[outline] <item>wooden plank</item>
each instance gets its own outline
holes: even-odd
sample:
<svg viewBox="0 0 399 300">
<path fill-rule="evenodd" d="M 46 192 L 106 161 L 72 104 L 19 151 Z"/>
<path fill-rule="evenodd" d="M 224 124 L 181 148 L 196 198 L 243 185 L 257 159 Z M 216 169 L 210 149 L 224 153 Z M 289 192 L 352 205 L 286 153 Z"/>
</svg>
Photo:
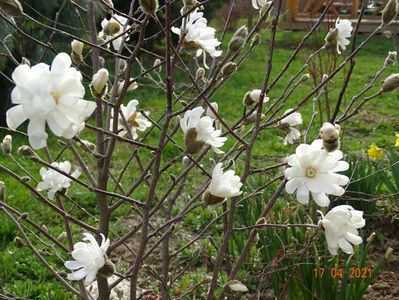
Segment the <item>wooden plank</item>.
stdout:
<svg viewBox="0 0 399 300">
<path fill-rule="evenodd" d="M 358 15 L 358 11 L 360 7 L 360 0 L 353 0 L 352 3 L 351 16 L 352 18 L 356 18 Z"/>
<path fill-rule="evenodd" d="M 286 1 L 287 13 L 287 22 L 293 22 L 298 12 L 299 6 L 299 0 L 288 0 Z"/>
</svg>

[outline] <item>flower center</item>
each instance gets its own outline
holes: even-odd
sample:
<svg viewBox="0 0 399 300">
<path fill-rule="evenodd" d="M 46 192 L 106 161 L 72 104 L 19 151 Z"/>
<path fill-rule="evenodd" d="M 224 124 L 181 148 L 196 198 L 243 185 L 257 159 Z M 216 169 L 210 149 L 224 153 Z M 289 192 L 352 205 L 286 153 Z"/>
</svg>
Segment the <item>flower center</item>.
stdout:
<svg viewBox="0 0 399 300">
<path fill-rule="evenodd" d="M 56 104 L 58 104 L 59 100 L 61 96 L 59 92 L 58 91 L 54 91 L 52 92 L 51 93 L 51 94 Z"/>
<path fill-rule="evenodd" d="M 133 127 L 138 127 L 139 125 L 136 119 L 137 113 L 138 112 L 134 112 L 129 118 L 127 121 L 129 125 L 131 125 Z"/>
<path fill-rule="evenodd" d="M 308 168 L 306 171 L 306 175 L 308 178 L 312 178 L 315 177 L 316 173 L 315 169 L 311 168 Z"/>
</svg>

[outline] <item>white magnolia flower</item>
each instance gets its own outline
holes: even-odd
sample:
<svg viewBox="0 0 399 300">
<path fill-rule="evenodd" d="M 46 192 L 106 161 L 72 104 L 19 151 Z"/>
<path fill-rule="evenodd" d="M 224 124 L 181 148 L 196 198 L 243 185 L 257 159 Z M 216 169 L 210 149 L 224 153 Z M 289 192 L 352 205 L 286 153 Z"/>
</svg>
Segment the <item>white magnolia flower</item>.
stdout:
<svg viewBox="0 0 399 300">
<path fill-rule="evenodd" d="M 138 100 L 131 100 L 126 106 L 122 104 L 120 110 L 118 121 L 118 131 L 120 136 L 125 136 L 130 130 L 133 139 L 137 139 L 138 137 L 137 131 L 144 131 L 148 128 L 153 124 L 146 118 L 144 116 L 141 112 L 137 112 L 136 106 L 139 104 Z M 113 119 L 111 119 L 111 125 L 110 131 L 113 127 Z M 145 111 L 146 116 L 150 114 L 149 111 Z M 125 127 L 127 122 L 128 127 Z M 126 123 L 124 121 L 125 118 Z"/>
<path fill-rule="evenodd" d="M 115 14 L 109 19 L 104 18 L 101 24 L 103 30 L 98 33 L 99 37 L 103 38 L 107 41 L 113 39 L 112 44 L 115 50 L 119 51 L 123 39 L 123 35 L 120 35 L 124 32 L 123 29 L 125 25 L 128 21 L 128 19 L 122 16 Z M 129 24 L 126 28 L 127 31 L 130 27 Z M 127 34 L 125 34 L 127 40 L 129 39 Z"/>
<path fill-rule="evenodd" d="M 322 213 L 322 219 L 320 222 L 324 228 L 329 252 L 333 255 L 337 255 L 337 249 L 341 248 L 345 253 L 349 254 L 353 253 L 353 248 L 351 244 L 358 245 L 362 243 L 362 238 L 360 237 L 357 229 L 361 228 L 365 226 L 365 222 L 362 211 L 355 210 L 352 206 L 346 205 L 340 205 L 329 211 L 324 217 Z"/>
<path fill-rule="evenodd" d="M 343 51 L 347 48 L 345 47 L 350 44 L 350 42 L 347 38 L 351 37 L 351 33 L 353 29 L 353 28 L 350 21 L 348 20 L 340 20 L 338 17 L 335 24 L 336 31 L 337 29 L 336 44 L 336 49 L 338 54 L 341 54 L 340 47 Z"/>
<path fill-rule="evenodd" d="M 287 162 L 290 167 L 285 170 L 285 176 L 288 181 L 285 187 L 287 192 L 290 194 L 296 193 L 297 200 L 302 204 L 307 204 L 309 201 L 309 193 L 311 193 L 314 200 L 319 206 L 324 207 L 328 206 L 330 202 L 328 194 L 339 196 L 343 195 L 345 191 L 342 186 L 346 185 L 350 179 L 347 176 L 335 173 L 347 170 L 350 165 L 346 162 L 341 160 L 343 156 L 342 152 L 338 150 L 332 152 L 328 152 L 322 148 L 323 142 L 319 139 L 314 141 L 311 145 L 305 144 L 299 145 L 296 149 L 296 153 L 287 158 Z"/>
<path fill-rule="evenodd" d="M 88 233 L 84 233 L 83 241 L 89 241 L 87 242 L 79 242 L 74 245 L 74 249 L 72 252 L 72 256 L 74 260 L 65 262 L 65 267 L 73 271 L 73 272 L 67 275 L 68 280 L 80 280 L 85 278 L 84 283 L 87 285 L 93 282 L 99 269 L 103 267 L 105 263 L 106 257 L 106 252 L 110 244 L 109 239 L 105 239 L 104 235 L 101 233 L 102 242 L 100 247 L 92 234 Z"/>
<path fill-rule="evenodd" d="M 196 10 L 189 14 L 186 21 L 185 20 L 181 28 L 172 27 L 171 29 L 173 33 L 180 35 L 178 36 L 184 35 L 184 47 L 190 51 L 194 51 L 197 57 L 203 54 L 203 59 L 205 67 L 207 67 L 206 62 L 206 52 L 213 57 L 218 57 L 222 54 L 222 50 L 215 50 L 221 43 L 215 37 L 215 29 L 211 27 L 207 26 L 207 19 L 203 17 L 203 12 L 198 12 L 198 8 Z M 184 29 L 184 32 L 181 31 Z"/>
<path fill-rule="evenodd" d="M 61 191 L 68 188 L 72 180 L 64 175 L 52 169 L 47 169 L 43 167 L 39 170 L 43 181 L 38 184 L 37 190 L 39 191 L 48 190 L 48 197 L 51 201 L 53 199 L 56 192 Z M 66 173 L 70 174 L 73 178 L 78 178 L 81 173 L 79 169 L 76 169 L 71 175 L 71 165 L 69 161 L 65 161 L 60 163 L 54 162 L 51 165 L 56 168 L 57 168 Z"/>
<path fill-rule="evenodd" d="M 293 126 L 296 126 L 301 125 L 303 121 L 302 118 L 301 114 L 298 112 L 294 112 L 289 115 L 281 120 L 280 122 L 280 126 L 284 128 L 288 128 L 289 129 L 289 133 L 287 135 L 284 139 L 283 143 L 285 145 L 294 143 L 294 141 L 299 139 L 301 135 L 300 131 L 296 128 Z M 284 115 L 292 111 L 292 109 L 289 109 L 284 112 Z"/>
<path fill-rule="evenodd" d="M 95 102 L 83 100 L 85 89 L 81 82 L 82 78 L 81 73 L 71 66 L 71 59 L 69 55 L 65 53 L 60 53 L 54 59 L 50 69 L 48 65 L 43 63 L 38 64 L 32 67 L 24 64 L 17 67 L 13 72 L 12 77 L 16 85 L 12 92 L 11 97 L 12 103 L 18 104 L 7 111 L 7 123 L 9 128 L 15 129 L 21 125 L 25 120 L 29 119 L 28 132 L 29 140 L 32 148 L 37 149 L 43 148 L 47 146 L 47 134 L 45 130 L 46 121 L 51 131 L 55 134 L 68 139 L 74 137 L 78 132 L 84 128 L 84 121 L 92 114 L 96 107 Z"/>
<path fill-rule="evenodd" d="M 201 117 L 205 110 L 201 107 L 197 107 L 192 110 L 188 110 L 180 121 L 180 125 L 182 129 L 185 134 L 186 144 L 187 148 L 190 148 L 193 144 L 200 143 L 201 145 L 204 143 L 210 145 L 216 154 L 225 153 L 218 148 L 224 145 L 224 142 L 228 139 L 225 137 L 221 137 L 221 130 L 216 130 L 213 126 L 214 121 L 211 117 L 207 116 Z"/>
<path fill-rule="evenodd" d="M 241 194 L 240 188 L 244 185 L 240 182 L 240 177 L 236 175 L 234 171 L 230 170 L 223 172 L 222 163 L 218 163 L 214 168 L 212 174 L 212 179 L 208 188 L 209 193 L 214 196 L 222 198 L 228 198 L 237 196 Z"/>
<path fill-rule="evenodd" d="M 273 1 L 261 0 L 252 0 L 252 5 L 254 9 L 259 9 L 266 5 L 267 4 L 269 4 Z"/>
</svg>

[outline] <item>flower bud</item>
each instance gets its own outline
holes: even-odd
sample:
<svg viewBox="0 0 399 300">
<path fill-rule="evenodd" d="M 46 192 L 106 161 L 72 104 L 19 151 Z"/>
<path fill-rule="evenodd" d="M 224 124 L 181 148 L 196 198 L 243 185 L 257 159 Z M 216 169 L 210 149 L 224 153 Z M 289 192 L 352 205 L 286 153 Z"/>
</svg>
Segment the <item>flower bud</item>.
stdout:
<svg viewBox="0 0 399 300">
<path fill-rule="evenodd" d="M 246 26 L 242 26 L 234 33 L 229 43 L 228 48 L 229 53 L 233 54 L 240 51 L 244 46 L 246 42 L 246 38 L 248 34 L 248 30 Z"/>
<path fill-rule="evenodd" d="M 336 28 L 331 28 L 325 38 L 325 41 L 327 46 L 334 45 L 336 43 L 336 39 L 338 35 L 338 29 Z"/>
<path fill-rule="evenodd" d="M 153 70 L 157 73 L 161 73 L 162 69 L 162 63 L 160 59 L 158 57 L 154 62 L 153 66 L 155 69 Z"/>
<path fill-rule="evenodd" d="M 28 219 L 29 215 L 27 212 L 25 212 L 21 214 L 19 218 L 19 219 L 23 219 L 24 220 Z"/>
<path fill-rule="evenodd" d="M 366 243 L 370 243 L 375 239 L 376 233 L 375 232 L 372 232 L 369 236 L 366 241 L 368 242 Z"/>
<path fill-rule="evenodd" d="M 248 292 L 248 288 L 238 280 L 230 280 L 224 285 L 223 289 L 226 293 L 233 294 L 240 294 Z"/>
<path fill-rule="evenodd" d="M 158 0 L 140 0 L 139 2 L 141 7 L 143 11 L 144 12 L 149 15 L 155 15 L 156 11 L 158 10 L 159 6 Z"/>
<path fill-rule="evenodd" d="M 250 114 L 250 115 L 243 119 L 243 123 L 244 125 L 248 125 L 254 123 L 256 120 L 257 111 L 255 111 Z M 261 114 L 261 119 L 262 119 L 266 116 L 263 114 Z"/>
<path fill-rule="evenodd" d="M 22 57 L 21 62 L 21 64 L 24 64 L 30 67 L 31 65 L 30 61 L 26 58 L 24 57 Z"/>
<path fill-rule="evenodd" d="M 6 197 L 6 190 L 5 185 L 3 181 L 0 181 L 0 201 L 5 201 Z"/>
<path fill-rule="evenodd" d="M 184 5 L 182 9 L 180 11 L 182 16 L 183 15 L 187 13 L 197 5 L 199 3 L 195 0 L 183 0 L 183 5 Z M 197 9 L 201 10 L 204 8 L 201 6 Z"/>
<path fill-rule="evenodd" d="M 126 60 L 119 60 L 119 75 L 123 74 L 126 70 L 127 66 L 127 64 Z"/>
<path fill-rule="evenodd" d="M 259 34 L 257 32 L 253 37 L 251 41 L 251 45 L 249 46 L 254 47 L 260 44 L 261 39 Z"/>
<path fill-rule="evenodd" d="M 387 25 L 397 16 L 398 12 L 398 5 L 397 0 L 389 0 L 385 7 L 382 11 L 382 21 L 383 25 Z"/>
<path fill-rule="evenodd" d="M 191 128 L 186 132 L 185 137 L 186 153 L 191 154 L 193 154 L 197 152 L 204 146 L 204 142 L 202 141 L 198 141 L 197 139 L 198 133 L 196 129 L 195 128 Z"/>
<path fill-rule="evenodd" d="M 269 9 L 272 3 L 272 1 L 267 1 L 266 4 L 265 4 L 260 8 L 259 13 L 260 17 L 262 17 Z M 265 19 L 268 19 L 270 15 L 270 11 L 269 10 L 267 17 L 266 15 Z"/>
<path fill-rule="evenodd" d="M 340 144 L 339 138 L 340 130 L 340 126 L 338 125 L 334 125 L 328 122 L 325 122 L 320 130 L 320 136 L 323 141 L 323 145 L 327 152 L 331 152 L 338 149 Z"/>
<path fill-rule="evenodd" d="M 205 73 L 205 69 L 201 67 L 197 69 L 195 79 L 197 81 L 204 79 Z"/>
<path fill-rule="evenodd" d="M 81 140 L 80 143 L 81 147 L 82 145 L 83 150 L 85 150 L 87 152 L 92 153 L 96 151 L 96 145 L 86 140 Z"/>
<path fill-rule="evenodd" d="M 117 89 L 117 96 L 118 96 L 122 93 L 123 87 L 125 83 L 125 81 L 123 81 L 119 83 Z M 135 81 L 131 83 L 130 84 L 127 89 L 127 91 L 132 91 L 138 88 L 138 85 Z"/>
<path fill-rule="evenodd" d="M 71 43 L 72 52 L 71 53 L 71 57 L 74 63 L 77 64 L 81 63 L 83 62 L 83 58 L 82 54 L 84 46 L 84 44 L 83 43 L 79 41 L 74 39 Z"/>
<path fill-rule="evenodd" d="M 393 252 L 393 248 L 389 247 L 388 248 L 386 251 L 385 256 L 384 254 L 385 259 L 389 259 L 391 256 Z"/>
<path fill-rule="evenodd" d="M 7 15 L 11 17 L 19 17 L 23 15 L 23 9 L 20 2 L 17 0 L 0 0 L 0 10 L 4 11 L 6 15 Z"/>
<path fill-rule="evenodd" d="M 185 155 L 182 160 L 183 165 L 187 166 L 191 161 L 189 157 Z"/>
<path fill-rule="evenodd" d="M 28 176 L 24 176 L 20 178 L 20 179 L 22 183 L 26 183 L 30 181 L 30 177 Z"/>
<path fill-rule="evenodd" d="M 394 90 L 398 88 L 399 86 L 399 73 L 395 73 L 397 74 L 392 74 L 385 79 L 382 83 L 381 88 L 382 92 L 389 92 Z"/>
<path fill-rule="evenodd" d="M 12 136 L 10 135 L 6 135 L 3 140 L 3 141 L 0 145 L 1 148 L 4 154 L 10 154 L 12 151 Z"/>
<path fill-rule="evenodd" d="M 91 89 L 92 94 L 96 97 L 100 97 L 104 96 L 107 92 L 108 87 L 107 84 L 109 77 L 109 73 L 105 68 L 101 68 L 103 69 L 98 70 L 96 74 L 93 75 L 90 87 Z"/>
<path fill-rule="evenodd" d="M 206 205 L 216 205 L 221 203 L 227 198 L 223 198 L 212 195 L 207 189 L 203 195 L 203 199 Z"/>
<path fill-rule="evenodd" d="M 113 19 L 110 20 L 103 29 L 103 32 L 105 36 L 112 36 L 118 33 L 121 29 L 121 24 L 115 20 Z"/>
<path fill-rule="evenodd" d="M 206 112 L 205 114 L 215 120 L 217 119 L 217 118 L 213 112 L 209 107 L 206 108 Z M 217 102 L 213 102 L 211 103 L 210 103 L 213 109 L 217 112 L 218 112 L 218 104 Z"/>
<path fill-rule="evenodd" d="M 105 277 L 109 277 L 113 275 L 115 272 L 115 267 L 111 260 L 107 258 L 103 266 L 99 269 L 98 273 L 103 276 Z"/>
<path fill-rule="evenodd" d="M 14 241 L 14 244 L 16 248 L 23 248 L 25 245 L 24 241 L 19 237 L 17 237 L 19 236 L 15 237 L 13 241 Z"/>
<path fill-rule="evenodd" d="M 389 51 L 384 63 L 385 68 L 386 67 L 393 64 L 397 61 L 397 51 Z"/>
<path fill-rule="evenodd" d="M 229 62 L 223 66 L 221 72 L 224 77 L 230 76 L 231 75 L 237 70 L 237 66 L 236 64 L 232 62 Z"/>
<path fill-rule="evenodd" d="M 33 150 L 32 148 L 26 145 L 22 145 L 24 146 L 20 146 L 17 151 L 17 155 L 33 157 L 37 157 L 37 155 Z"/>
<path fill-rule="evenodd" d="M 59 235 L 56 239 L 58 241 L 64 241 L 67 237 L 67 236 L 66 232 L 63 232 L 60 234 Z"/>
<path fill-rule="evenodd" d="M 299 81 L 304 82 L 306 81 L 310 78 L 310 74 L 304 74 L 301 78 L 301 80 Z"/>
<path fill-rule="evenodd" d="M 243 104 L 246 106 L 250 106 L 254 104 L 259 102 L 261 94 L 261 90 L 259 89 L 255 89 L 246 93 L 243 99 Z M 269 97 L 268 97 L 265 95 L 263 99 L 263 103 L 267 102 L 269 101 Z"/>
</svg>

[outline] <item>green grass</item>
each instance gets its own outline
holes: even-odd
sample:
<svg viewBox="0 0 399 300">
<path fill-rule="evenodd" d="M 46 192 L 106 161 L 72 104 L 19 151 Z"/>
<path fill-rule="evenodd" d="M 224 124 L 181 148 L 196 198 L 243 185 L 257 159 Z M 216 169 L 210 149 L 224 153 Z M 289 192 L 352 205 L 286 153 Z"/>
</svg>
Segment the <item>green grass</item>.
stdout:
<svg viewBox="0 0 399 300">
<path fill-rule="evenodd" d="M 4 216 L 0 214 L 0 290 L 20 296 L 38 299 L 70 299 L 71 296 L 63 292 L 62 288 L 42 266 L 27 248 L 16 248 L 13 242 L 18 233 L 15 227 Z M 399 122 L 395 115 L 399 109 L 398 92 L 393 92 L 374 99 L 364 107 L 362 113 L 343 125 L 344 131 L 342 142 L 343 152 L 359 152 L 373 142 L 381 147 L 392 148 L 395 132 L 399 130 Z M 256 88 L 261 88 L 267 63 L 269 31 L 262 34 L 262 44 L 252 53 L 247 61 L 210 100 L 218 102 L 220 115 L 225 118 L 230 125 L 242 115 L 242 98 L 247 91 Z M 382 65 L 388 51 L 396 50 L 396 41 L 377 35 L 357 56 L 355 70 L 344 98 L 345 104 L 367 84 Z M 43 208 L 31 194 L 20 187 L 19 183 L 1 173 L 0 179 L 6 183 L 8 197 L 6 202 L 24 212 L 28 212 L 31 218 L 45 224 L 50 232 L 57 237 L 63 230 L 62 219 L 50 210 Z M 259 136 L 254 150 L 255 166 L 263 166 L 279 160 L 295 150 L 295 145 L 285 146 L 282 143 L 283 134 L 276 129 L 269 129 L 262 132 Z M 295 46 L 303 36 L 304 32 L 278 32 L 276 47 L 273 56 L 273 66 L 270 79 L 273 80 L 289 58 Z M 154 88 L 143 86 L 127 95 L 125 103 L 134 98 L 140 100 L 140 108 L 151 112 L 151 117 L 156 119 L 163 113 L 165 105 L 165 94 Z M 305 50 L 293 63 L 288 71 L 268 95 L 272 101 L 278 97 L 290 78 L 303 64 L 312 49 L 316 49 L 322 45 L 323 34 L 319 33 L 318 41 L 307 42 Z M 97 210 L 95 198 L 89 191 L 80 189 L 73 185 L 68 194 L 92 214 Z M 186 219 L 186 224 L 194 233 L 213 217 L 208 212 L 200 208 Z M 306 96 L 314 86 L 312 80 L 308 80 L 291 95 L 283 110 L 290 108 Z M 132 151 L 124 145 L 117 148 L 115 158 L 112 162 L 112 172 L 117 175 Z M 335 104 L 347 68 L 335 78 L 329 87 L 331 105 Z M 25 158 L 17 158 L 22 165 L 39 180 L 38 167 Z M 307 127 L 312 110 L 311 101 L 299 110 L 304 118 L 303 130 Z M 175 147 L 168 146 L 164 153 L 163 164 L 181 153 Z M 131 182 L 137 174 L 137 166 L 131 165 L 123 184 Z M 50 134 L 49 145 L 53 154 L 61 150 L 55 137 Z M 14 163 L 4 156 L 0 154 L 0 164 L 5 165 L 13 170 L 18 170 Z M 147 188 L 142 187 L 133 194 L 134 198 L 141 201 L 145 199 Z M 28 143 L 24 137 L 14 135 L 14 153 L 20 145 Z M 317 116 L 315 125 L 309 136 L 310 141 L 316 137 L 321 120 Z M 58 258 L 50 253 L 50 261 L 61 270 L 66 271 Z M 153 130 L 146 142 L 154 145 L 159 131 Z M 382 78 L 398 71 L 398 64 L 387 69 Z M 127 214 L 127 206 L 123 206 L 116 212 L 116 216 Z M 186 183 L 195 187 L 200 182 L 194 176 Z M 86 129 L 84 137 L 93 141 L 94 133 Z M 175 135 L 177 142 L 183 147 L 182 133 Z M 325 60 L 332 61 L 334 53 L 323 54 Z M 125 230 L 122 223 L 112 228 L 118 232 Z M 86 156 L 90 168 L 94 168 L 95 163 L 90 157 Z M 62 160 L 71 159 L 71 154 L 63 153 Z M 227 150 L 232 144 L 231 139 L 222 149 Z M 188 66 L 195 67 L 192 59 L 187 59 Z M 168 184 L 166 180 L 160 184 L 160 191 Z M 188 285 L 188 279 L 184 276 L 182 286 Z M 358 43 L 365 39 L 365 35 L 359 35 Z M 89 223 L 96 225 L 95 219 L 88 219 Z M 77 217 L 88 218 L 82 213 L 78 213 Z M 380 81 L 370 94 L 378 90 Z M 180 79 L 183 75 L 177 70 L 176 75 Z M 210 163 L 204 160 L 204 164 L 207 169 Z M 145 66 L 151 66 L 153 62 L 147 61 Z M 0 139 L 7 133 L 1 131 Z M 144 79 L 140 84 L 149 84 Z M 80 238 L 80 234 L 75 234 L 76 239 Z M 144 162 L 152 157 L 146 156 Z M 139 71 L 136 65 L 134 73 Z M 338 63 L 343 59 L 339 56 Z"/>
</svg>

